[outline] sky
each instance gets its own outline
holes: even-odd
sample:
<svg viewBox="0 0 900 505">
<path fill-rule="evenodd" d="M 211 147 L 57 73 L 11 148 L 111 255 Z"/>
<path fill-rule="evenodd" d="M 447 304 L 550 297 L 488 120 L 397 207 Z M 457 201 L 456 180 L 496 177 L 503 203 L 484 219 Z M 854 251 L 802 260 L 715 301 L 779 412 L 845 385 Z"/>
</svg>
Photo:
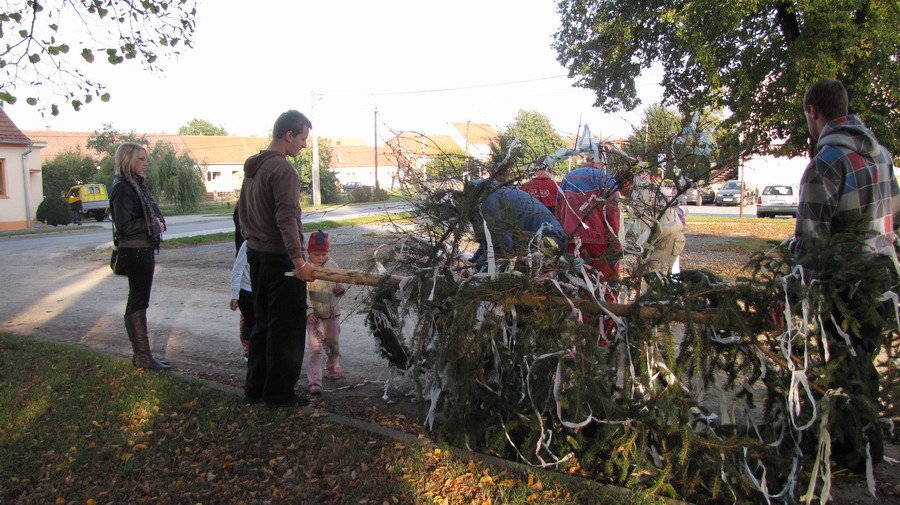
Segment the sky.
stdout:
<svg viewBox="0 0 900 505">
<path fill-rule="evenodd" d="M 317 136 L 361 138 L 371 145 L 377 132 L 379 145 L 399 131 L 441 132 L 449 122 L 477 122 L 505 128 L 521 108 L 546 114 L 560 134 L 575 134 L 579 124 L 589 124 L 592 133 L 614 138 L 627 137 L 640 121 L 643 107 L 661 100 L 660 72 L 645 72 L 636 85 L 643 103 L 637 111 L 608 114 L 593 106 L 593 92 L 574 87 L 551 45 L 560 25 L 555 0 L 364 1 L 336 0 L 313 2 L 297 0 L 200 0 L 193 46 L 176 59 L 162 61 L 162 72 L 150 73 L 133 63 L 112 67 L 100 59 L 84 68 L 90 77 L 104 83 L 112 97 L 109 103 L 93 102 L 78 112 L 62 106 L 60 116 L 42 116 L 22 100 L 4 109 L 22 130 L 93 131 L 108 123 L 120 132 L 171 133 L 195 117 L 223 126 L 229 134 L 267 136 L 276 117 L 287 109 L 295 108 L 310 116 Z M 19 89 L 20 96 L 28 96 L 26 89 Z"/>
</svg>

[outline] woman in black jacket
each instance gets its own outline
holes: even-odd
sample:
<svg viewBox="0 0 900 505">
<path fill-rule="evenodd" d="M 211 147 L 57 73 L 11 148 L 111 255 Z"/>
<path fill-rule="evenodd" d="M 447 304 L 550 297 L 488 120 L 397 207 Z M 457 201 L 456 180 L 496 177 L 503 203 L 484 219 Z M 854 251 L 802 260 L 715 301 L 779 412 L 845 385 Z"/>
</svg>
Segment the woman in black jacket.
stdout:
<svg viewBox="0 0 900 505">
<path fill-rule="evenodd" d="M 144 175 L 147 165 L 147 151 L 141 144 L 126 142 L 119 146 L 115 155 L 115 175 L 113 179 L 110 196 L 114 243 L 118 249 L 118 271 L 128 276 L 129 292 L 124 317 L 126 330 L 133 349 L 132 361 L 135 367 L 156 370 L 165 370 L 171 368 L 165 361 L 154 357 L 150 350 L 146 316 L 155 268 L 155 255 L 159 250 L 161 234 L 166 228 L 163 216 L 146 185 Z"/>
</svg>

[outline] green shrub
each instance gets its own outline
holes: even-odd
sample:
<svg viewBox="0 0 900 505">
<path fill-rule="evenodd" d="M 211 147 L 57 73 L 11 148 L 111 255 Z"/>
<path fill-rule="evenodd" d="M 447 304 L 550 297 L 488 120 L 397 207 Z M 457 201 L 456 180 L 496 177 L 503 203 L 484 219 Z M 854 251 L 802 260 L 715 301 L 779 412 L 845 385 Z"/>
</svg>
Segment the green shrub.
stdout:
<svg viewBox="0 0 900 505">
<path fill-rule="evenodd" d="M 352 190 L 350 195 L 350 199 L 352 203 L 358 203 L 371 202 L 373 199 L 373 192 L 372 187 L 368 186 L 361 186 Z"/>
<path fill-rule="evenodd" d="M 375 188 L 372 193 L 372 201 L 384 201 L 388 200 L 389 196 L 388 192 L 381 188 Z"/>
<path fill-rule="evenodd" d="M 59 225 L 66 225 L 72 222 L 73 217 L 73 213 L 66 201 L 61 195 L 52 194 L 46 196 L 39 205 L 36 212 L 36 219 L 48 225 L 56 226 Z"/>
</svg>

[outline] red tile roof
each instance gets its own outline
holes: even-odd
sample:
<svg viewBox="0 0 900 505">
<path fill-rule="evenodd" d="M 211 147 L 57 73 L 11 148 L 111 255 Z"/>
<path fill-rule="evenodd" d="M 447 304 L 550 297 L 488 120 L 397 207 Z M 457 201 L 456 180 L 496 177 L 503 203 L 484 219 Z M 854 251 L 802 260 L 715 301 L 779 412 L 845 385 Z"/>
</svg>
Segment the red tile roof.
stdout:
<svg viewBox="0 0 900 505">
<path fill-rule="evenodd" d="M 403 133 L 388 141 L 387 144 L 390 148 L 398 150 L 404 156 L 423 157 L 436 157 L 449 152 L 458 152 L 464 150 L 448 135 L 426 135 L 418 133 Z"/>
<path fill-rule="evenodd" d="M 186 149 L 194 159 L 203 164 L 242 164 L 250 156 L 266 148 L 270 139 L 261 137 L 213 136 L 179 136 Z"/>
<path fill-rule="evenodd" d="M 13 122 L 0 106 L 0 144 L 15 145 L 27 145 L 31 143 L 31 139 L 22 132 Z"/>
<path fill-rule="evenodd" d="M 460 133 L 463 138 L 468 138 L 469 142 L 473 144 L 490 144 L 499 140 L 499 133 L 490 124 L 476 123 L 464 123 L 454 122 L 452 124 Z"/>
<path fill-rule="evenodd" d="M 375 155 L 375 147 L 369 146 L 354 145 L 354 146 L 331 147 L 331 168 L 351 168 L 374 167 Z M 397 162 L 392 150 L 386 146 L 378 146 L 378 166 L 397 166 Z"/>
</svg>

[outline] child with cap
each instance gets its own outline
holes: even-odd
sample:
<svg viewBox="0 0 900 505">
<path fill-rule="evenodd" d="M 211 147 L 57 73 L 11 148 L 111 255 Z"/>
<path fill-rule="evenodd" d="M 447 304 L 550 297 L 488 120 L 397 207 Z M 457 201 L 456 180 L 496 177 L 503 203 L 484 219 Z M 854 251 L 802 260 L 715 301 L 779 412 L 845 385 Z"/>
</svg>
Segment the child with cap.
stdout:
<svg viewBox="0 0 900 505">
<path fill-rule="evenodd" d="M 324 280 L 316 280 L 307 284 L 308 297 L 307 330 L 309 349 L 309 359 L 307 374 L 310 394 L 319 394 L 322 390 L 322 377 L 323 345 L 327 354 L 327 378 L 332 380 L 341 378 L 339 341 L 340 333 L 340 297 L 345 293 L 345 288 L 342 284 Z M 310 235 L 307 247 L 308 261 L 320 268 L 340 268 L 328 255 L 329 247 L 328 234 L 319 230 Z"/>
</svg>

